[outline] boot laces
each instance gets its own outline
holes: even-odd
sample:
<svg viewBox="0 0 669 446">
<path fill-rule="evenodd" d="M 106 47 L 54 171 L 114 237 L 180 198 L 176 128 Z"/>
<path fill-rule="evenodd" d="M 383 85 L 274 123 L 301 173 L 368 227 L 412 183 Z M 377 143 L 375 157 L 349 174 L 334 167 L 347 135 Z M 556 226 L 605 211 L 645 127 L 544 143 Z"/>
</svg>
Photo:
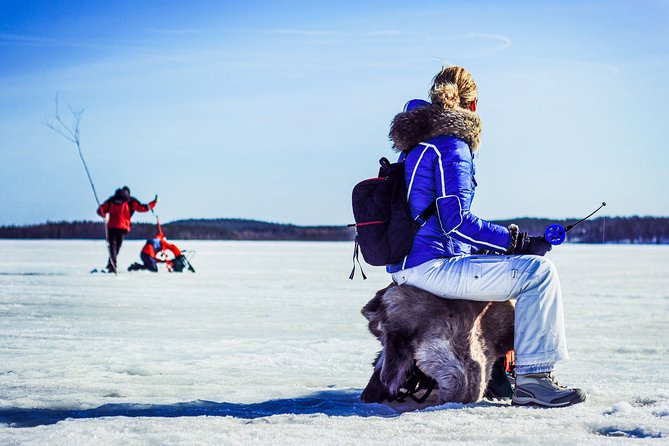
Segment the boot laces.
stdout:
<svg viewBox="0 0 669 446">
<path fill-rule="evenodd" d="M 562 389 L 566 389 L 566 386 L 560 385 L 552 372 L 549 372 L 545 375 L 548 380 L 549 380 L 557 387 Z"/>
</svg>

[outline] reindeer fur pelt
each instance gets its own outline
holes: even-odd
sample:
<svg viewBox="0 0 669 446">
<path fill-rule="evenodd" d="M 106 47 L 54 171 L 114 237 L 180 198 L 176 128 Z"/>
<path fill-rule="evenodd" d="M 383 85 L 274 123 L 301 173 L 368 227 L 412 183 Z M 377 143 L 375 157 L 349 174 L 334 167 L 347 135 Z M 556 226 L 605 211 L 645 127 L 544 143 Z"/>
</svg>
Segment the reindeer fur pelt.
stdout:
<svg viewBox="0 0 669 446">
<path fill-rule="evenodd" d="M 438 383 L 439 403 L 448 402 L 470 403 L 481 399 L 486 389 L 494 362 L 513 348 L 514 308 L 511 302 L 485 302 L 444 299 L 412 286 L 394 284 L 377 292 L 375 297 L 362 309 L 362 313 L 368 320 L 369 331 L 378 338 L 382 345 L 382 350 L 374 364 L 374 374 L 360 397 L 364 402 L 392 401 L 414 372 L 414 366 Z"/>
</svg>

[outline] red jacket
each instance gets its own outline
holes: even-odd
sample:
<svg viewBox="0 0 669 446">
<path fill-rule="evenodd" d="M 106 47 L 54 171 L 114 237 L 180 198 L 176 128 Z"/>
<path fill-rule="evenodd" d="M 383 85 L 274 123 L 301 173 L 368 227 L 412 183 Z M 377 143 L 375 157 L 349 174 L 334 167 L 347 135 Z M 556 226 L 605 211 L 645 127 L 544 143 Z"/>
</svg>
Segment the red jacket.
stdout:
<svg viewBox="0 0 669 446">
<path fill-rule="evenodd" d="M 141 204 L 136 198 L 132 197 L 127 200 L 115 195 L 106 200 L 97 210 L 97 214 L 104 218 L 109 213 L 108 228 L 121 229 L 126 231 L 130 231 L 131 223 L 131 218 L 134 212 L 147 212 L 151 210 L 155 207 L 156 201 L 154 200 L 147 204 Z"/>
<path fill-rule="evenodd" d="M 175 258 L 181 256 L 182 254 L 179 248 L 175 245 L 168 242 L 163 236 L 159 234 L 155 237 L 147 240 L 141 252 L 147 254 L 151 257 L 156 258 L 157 253 L 161 251 L 168 250 L 172 252 Z M 157 260 L 162 261 L 162 258 Z"/>
</svg>

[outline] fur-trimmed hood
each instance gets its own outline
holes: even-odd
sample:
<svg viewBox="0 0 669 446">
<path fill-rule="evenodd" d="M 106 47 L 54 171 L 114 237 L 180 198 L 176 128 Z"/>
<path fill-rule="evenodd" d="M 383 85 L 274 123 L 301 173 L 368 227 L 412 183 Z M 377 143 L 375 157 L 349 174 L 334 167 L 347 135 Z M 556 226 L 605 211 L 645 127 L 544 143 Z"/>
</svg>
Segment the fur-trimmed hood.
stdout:
<svg viewBox="0 0 669 446">
<path fill-rule="evenodd" d="M 429 104 L 403 112 L 395 116 L 391 124 L 389 136 L 394 145 L 396 152 L 409 150 L 418 144 L 437 136 L 452 136 L 465 141 L 468 145 L 472 153 L 476 152 L 479 146 L 482 127 L 480 117 L 471 111 L 462 108 L 452 109 L 447 109 L 427 103 Z"/>
</svg>

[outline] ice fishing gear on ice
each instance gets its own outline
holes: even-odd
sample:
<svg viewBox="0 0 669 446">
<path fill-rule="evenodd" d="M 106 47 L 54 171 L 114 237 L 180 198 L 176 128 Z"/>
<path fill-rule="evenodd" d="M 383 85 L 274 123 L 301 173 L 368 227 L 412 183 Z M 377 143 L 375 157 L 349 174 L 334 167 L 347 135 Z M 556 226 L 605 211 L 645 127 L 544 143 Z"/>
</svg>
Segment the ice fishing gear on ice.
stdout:
<svg viewBox="0 0 669 446">
<path fill-rule="evenodd" d="M 567 226 L 566 228 L 558 224 L 554 224 L 547 227 L 544 233 L 544 237 L 550 244 L 554 245 L 558 245 L 563 243 L 566 239 L 566 233 L 574 227 L 580 223 L 588 219 L 597 212 L 603 207 L 606 206 L 606 202 L 602 202 L 602 204 L 594 211 L 590 214 L 584 218 L 572 224 Z"/>
<path fill-rule="evenodd" d="M 160 252 L 155 255 L 162 261 L 166 263 L 168 271 L 173 272 L 182 272 L 186 267 L 192 272 L 196 272 L 190 264 L 181 250 L 174 245 L 168 242 L 163 230 L 158 216 L 152 211 L 153 215 L 155 216 L 159 233 L 158 237 L 160 238 L 161 243 L 160 248 Z M 166 254 L 169 250 L 172 254 L 171 258 Z"/>
<path fill-rule="evenodd" d="M 185 251 L 182 251 L 182 255 L 174 259 L 172 263 L 172 272 L 182 272 L 185 268 L 194 273 L 195 269 L 194 268 L 186 256 Z"/>
<path fill-rule="evenodd" d="M 391 163 L 384 157 L 379 160 L 380 167 L 378 176 L 359 182 L 354 188 L 352 194 L 352 204 L 355 223 L 347 226 L 355 228 L 355 242 L 353 258 L 354 266 L 349 278 L 353 279 L 355 271 L 355 262 L 357 261 L 364 279 L 366 279 L 359 261 L 359 251 L 361 251 L 364 259 L 369 265 L 380 266 L 396 263 L 406 256 L 411 249 L 414 236 L 436 209 L 436 203 L 432 203 L 422 212 L 414 218 L 411 214 L 407 197 L 404 168 L 404 162 Z"/>
</svg>

